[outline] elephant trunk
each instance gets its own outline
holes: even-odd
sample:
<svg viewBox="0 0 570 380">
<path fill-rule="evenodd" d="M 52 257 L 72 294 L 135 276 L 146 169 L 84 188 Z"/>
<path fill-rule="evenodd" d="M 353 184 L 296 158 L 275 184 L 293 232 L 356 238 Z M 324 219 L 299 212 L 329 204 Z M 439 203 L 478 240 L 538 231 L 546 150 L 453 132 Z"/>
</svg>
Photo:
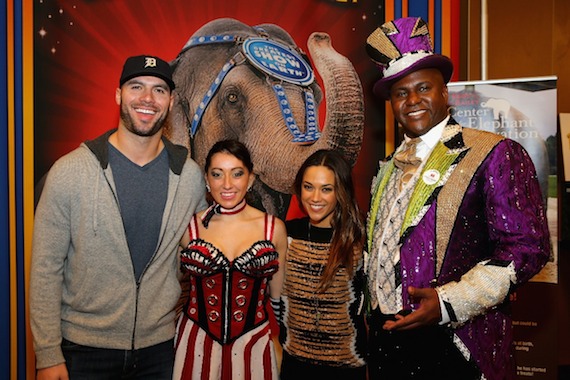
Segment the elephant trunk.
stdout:
<svg viewBox="0 0 570 380">
<path fill-rule="evenodd" d="M 264 137 L 250 142 L 248 146 L 252 152 L 252 159 L 262 165 L 257 165 L 257 173 L 261 181 L 267 184 L 271 184 L 271 188 L 281 193 L 292 193 L 293 182 L 297 171 L 305 159 L 319 149 L 335 149 L 341 152 L 349 161 L 351 165 L 355 164 L 360 150 L 363 136 L 364 120 L 364 104 L 362 87 L 358 76 L 351 62 L 333 48 L 328 33 L 316 32 L 309 37 L 308 44 L 309 51 L 314 64 L 323 81 L 326 97 L 326 118 L 321 137 L 312 145 L 288 143 L 282 146 L 278 143 L 292 138 L 285 128 L 273 128 L 264 132 Z M 294 115 L 300 109 L 304 110 L 304 102 L 295 101 L 291 95 L 290 100 L 297 105 L 292 106 Z M 320 94 L 317 95 L 317 102 L 320 102 Z M 268 120 L 274 119 L 265 115 Z"/>
<path fill-rule="evenodd" d="M 336 149 L 342 152 L 353 166 L 356 162 L 363 138 L 364 116 L 364 104 L 362 87 L 358 76 L 352 64 L 348 59 L 337 52 L 332 46 L 330 36 L 321 32 L 316 32 L 311 34 L 308 40 L 308 48 L 313 62 L 323 81 L 326 98 L 326 119 L 321 138 L 315 145 L 315 149 Z"/>
</svg>

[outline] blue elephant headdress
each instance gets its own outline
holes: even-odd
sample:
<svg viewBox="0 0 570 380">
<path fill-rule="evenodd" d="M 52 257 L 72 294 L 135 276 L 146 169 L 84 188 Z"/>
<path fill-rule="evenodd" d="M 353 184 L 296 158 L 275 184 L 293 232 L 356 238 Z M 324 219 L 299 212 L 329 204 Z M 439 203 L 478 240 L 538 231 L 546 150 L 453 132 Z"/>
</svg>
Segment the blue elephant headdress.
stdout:
<svg viewBox="0 0 570 380">
<path fill-rule="evenodd" d="M 225 63 L 205 94 L 192 118 L 189 133 L 193 138 L 199 126 L 203 115 L 208 105 L 218 90 L 225 77 L 231 69 L 240 64 L 249 63 L 259 71 L 266 75 L 267 81 L 271 83 L 277 98 L 284 119 L 289 130 L 293 136 L 293 143 L 312 144 L 321 136 L 317 123 L 316 110 L 314 96 L 309 86 L 314 80 L 314 73 L 304 54 L 296 49 L 279 42 L 270 39 L 267 33 L 260 27 L 255 26 L 254 30 L 258 31 L 259 37 L 251 37 L 245 38 L 228 34 L 191 37 L 180 52 L 178 58 L 185 52 L 193 47 L 214 44 L 225 44 L 229 43 L 241 45 L 241 49 Z M 282 82 L 287 82 L 304 87 L 306 115 L 306 132 L 302 133 L 296 123 L 291 110 Z"/>
</svg>

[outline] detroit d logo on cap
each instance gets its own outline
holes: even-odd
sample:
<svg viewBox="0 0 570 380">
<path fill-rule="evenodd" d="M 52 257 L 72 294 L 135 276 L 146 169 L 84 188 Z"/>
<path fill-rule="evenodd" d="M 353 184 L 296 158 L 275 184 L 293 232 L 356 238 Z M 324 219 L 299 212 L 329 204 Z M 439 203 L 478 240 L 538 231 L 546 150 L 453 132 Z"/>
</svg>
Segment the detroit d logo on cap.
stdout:
<svg viewBox="0 0 570 380">
<path fill-rule="evenodd" d="M 145 60 L 145 68 L 150 67 L 156 67 L 157 65 L 157 63 L 156 58 L 152 57 L 146 57 Z"/>
</svg>

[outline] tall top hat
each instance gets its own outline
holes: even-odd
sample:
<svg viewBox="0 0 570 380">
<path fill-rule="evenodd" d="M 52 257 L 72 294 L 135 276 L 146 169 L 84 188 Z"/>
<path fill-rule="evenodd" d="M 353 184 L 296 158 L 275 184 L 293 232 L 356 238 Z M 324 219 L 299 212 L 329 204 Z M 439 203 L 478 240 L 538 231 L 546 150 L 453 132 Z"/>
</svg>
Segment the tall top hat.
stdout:
<svg viewBox="0 0 570 380">
<path fill-rule="evenodd" d="M 394 20 L 386 23 L 379 27 L 367 38 L 366 49 L 369 56 L 382 71 L 382 78 L 374 86 L 374 93 L 384 99 L 389 99 L 391 86 L 396 82 L 412 72 L 422 69 L 429 68 L 436 68 L 442 73 L 445 83 L 450 81 L 453 71 L 453 63 L 448 57 L 434 53 L 427 24 L 423 19 L 416 17 L 408 17 Z"/>
</svg>

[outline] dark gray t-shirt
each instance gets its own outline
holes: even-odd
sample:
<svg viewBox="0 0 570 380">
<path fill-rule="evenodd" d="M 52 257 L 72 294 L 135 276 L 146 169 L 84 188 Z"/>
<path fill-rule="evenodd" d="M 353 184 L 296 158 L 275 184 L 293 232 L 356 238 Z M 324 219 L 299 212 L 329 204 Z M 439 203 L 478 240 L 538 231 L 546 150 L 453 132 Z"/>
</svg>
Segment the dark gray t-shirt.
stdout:
<svg viewBox="0 0 570 380">
<path fill-rule="evenodd" d="M 141 167 L 133 162 L 109 143 L 109 159 L 116 187 L 124 226 L 135 274 L 135 278 L 139 280 L 142 273 L 156 251 L 168 189 L 169 167 L 168 155 L 165 148 L 153 161 Z"/>
</svg>

